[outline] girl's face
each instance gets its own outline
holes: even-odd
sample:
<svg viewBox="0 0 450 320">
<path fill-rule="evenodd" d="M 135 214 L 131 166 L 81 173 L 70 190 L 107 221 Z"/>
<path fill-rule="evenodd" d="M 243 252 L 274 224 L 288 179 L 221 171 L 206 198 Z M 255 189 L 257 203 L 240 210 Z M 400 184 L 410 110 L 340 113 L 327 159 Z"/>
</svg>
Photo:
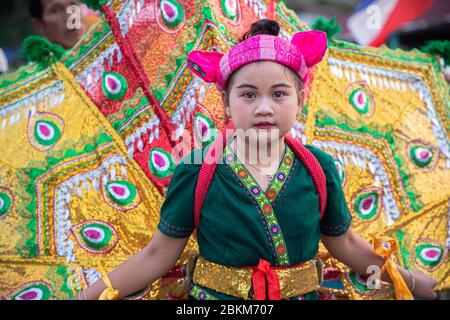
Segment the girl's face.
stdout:
<svg viewBox="0 0 450 320">
<path fill-rule="evenodd" d="M 282 139 L 292 128 L 302 104 L 303 97 L 302 93 L 298 93 L 294 76 L 287 68 L 280 64 L 270 61 L 261 61 L 246 65 L 239 70 L 233 77 L 233 82 L 229 92 L 228 103 L 225 107 L 225 112 L 232 120 L 236 129 L 241 129 L 245 131 L 253 129 L 256 134 L 257 141 L 265 141 L 269 142 Z"/>
</svg>

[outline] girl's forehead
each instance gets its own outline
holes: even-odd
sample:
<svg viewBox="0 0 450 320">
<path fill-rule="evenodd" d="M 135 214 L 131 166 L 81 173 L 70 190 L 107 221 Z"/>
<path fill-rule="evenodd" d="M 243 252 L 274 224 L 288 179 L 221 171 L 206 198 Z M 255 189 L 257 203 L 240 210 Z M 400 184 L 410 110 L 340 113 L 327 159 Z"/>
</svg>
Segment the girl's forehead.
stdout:
<svg viewBox="0 0 450 320">
<path fill-rule="evenodd" d="M 290 73 L 288 68 L 278 63 L 271 61 L 258 61 L 246 65 L 239 69 L 234 76 L 236 86 L 240 82 L 246 81 L 244 82 L 251 84 L 257 84 L 255 83 L 264 84 L 279 83 L 280 81 L 292 83 L 295 81 Z"/>
</svg>

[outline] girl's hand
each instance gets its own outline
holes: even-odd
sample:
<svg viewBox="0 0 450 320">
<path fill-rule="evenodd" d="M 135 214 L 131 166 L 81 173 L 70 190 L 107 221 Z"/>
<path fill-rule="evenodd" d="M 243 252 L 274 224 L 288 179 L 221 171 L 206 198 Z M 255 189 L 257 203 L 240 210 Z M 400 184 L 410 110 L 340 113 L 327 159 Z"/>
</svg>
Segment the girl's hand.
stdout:
<svg viewBox="0 0 450 320">
<path fill-rule="evenodd" d="M 412 290 L 413 295 L 426 299 L 437 299 L 437 295 L 433 290 L 433 289 L 438 283 L 437 281 L 430 276 L 422 272 L 416 270 L 412 272 L 415 278 L 415 284 L 413 292 Z M 412 285 L 412 278 L 408 283 L 409 286 Z"/>
</svg>

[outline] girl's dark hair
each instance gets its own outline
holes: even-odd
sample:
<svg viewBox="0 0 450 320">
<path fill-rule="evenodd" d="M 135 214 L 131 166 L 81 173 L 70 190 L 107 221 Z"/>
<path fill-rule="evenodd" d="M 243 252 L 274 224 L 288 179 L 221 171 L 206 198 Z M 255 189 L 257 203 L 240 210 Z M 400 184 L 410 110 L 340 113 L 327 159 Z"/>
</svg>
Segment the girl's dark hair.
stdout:
<svg viewBox="0 0 450 320">
<path fill-rule="evenodd" d="M 268 19 L 262 19 L 253 23 L 251 26 L 250 30 L 245 33 L 242 37 L 240 41 L 241 42 L 253 36 L 264 34 L 278 36 L 280 31 L 280 27 L 278 23 L 276 21 Z"/>
<path fill-rule="evenodd" d="M 280 31 L 280 26 L 276 21 L 268 19 L 262 19 L 255 22 L 251 25 L 250 30 L 245 33 L 242 37 L 239 42 L 241 42 L 253 36 L 264 34 L 278 36 Z M 233 84 L 234 76 L 239 69 L 238 69 L 230 76 L 227 82 L 225 89 L 225 106 L 229 105 L 229 96 L 230 90 Z M 294 77 L 297 89 L 300 92 L 303 88 L 302 82 L 297 74 L 292 70 L 288 68 L 289 71 Z"/>
</svg>

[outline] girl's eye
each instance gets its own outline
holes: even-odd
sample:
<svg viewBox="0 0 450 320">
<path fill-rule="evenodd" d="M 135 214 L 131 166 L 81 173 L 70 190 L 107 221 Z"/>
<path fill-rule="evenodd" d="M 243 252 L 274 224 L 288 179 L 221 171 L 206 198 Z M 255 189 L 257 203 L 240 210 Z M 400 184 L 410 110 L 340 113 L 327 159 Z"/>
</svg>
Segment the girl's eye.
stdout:
<svg viewBox="0 0 450 320">
<path fill-rule="evenodd" d="M 246 99 L 253 99 L 255 98 L 255 94 L 250 92 L 246 93 L 245 93 L 241 96 L 244 97 Z"/>
<path fill-rule="evenodd" d="M 281 98 L 287 95 L 283 92 L 275 92 L 274 95 L 275 98 Z"/>
</svg>

